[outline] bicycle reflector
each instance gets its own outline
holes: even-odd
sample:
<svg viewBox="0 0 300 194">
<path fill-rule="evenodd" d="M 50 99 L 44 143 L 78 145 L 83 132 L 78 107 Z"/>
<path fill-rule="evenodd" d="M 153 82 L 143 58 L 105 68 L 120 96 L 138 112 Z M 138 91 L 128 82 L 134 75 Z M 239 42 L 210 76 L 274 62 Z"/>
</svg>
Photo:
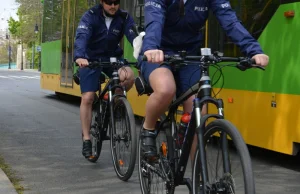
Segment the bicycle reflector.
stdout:
<svg viewBox="0 0 300 194">
<path fill-rule="evenodd" d="M 123 160 L 121 158 L 119 161 L 120 166 L 123 166 L 124 164 Z"/>
<path fill-rule="evenodd" d="M 164 157 L 168 156 L 167 155 L 167 147 L 165 142 L 162 142 L 161 146 L 161 150 Z"/>
<path fill-rule="evenodd" d="M 94 159 L 95 157 L 96 156 L 92 155 L 87 159 Z"/>
</svg>

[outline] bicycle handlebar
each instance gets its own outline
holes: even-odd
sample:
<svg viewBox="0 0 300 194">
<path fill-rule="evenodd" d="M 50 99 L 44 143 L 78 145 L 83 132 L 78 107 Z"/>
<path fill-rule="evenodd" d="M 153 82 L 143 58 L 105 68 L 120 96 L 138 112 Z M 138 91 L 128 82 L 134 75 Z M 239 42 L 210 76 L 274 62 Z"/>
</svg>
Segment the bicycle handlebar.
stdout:
<svg viewBox="0 0 300 194">
<path fill-rule="evenodd" d="M 90 68 L 103 67 L 115 67 L 129 65 L 136 65 L 137 62 L 128 62 L 127 60 L 123 61 L 121 61 L 117 60 L 117 61 L 106 62 L 98 61 L 89 61 L 89 65 L 85 66 L 86 67 Z M 80 66 L 77 64 L 76 62 L 76 66 Z"/>
<path fill-rule="evenodd" d="M 262 70 L 265 70 L 265 68 L 258 65 L 254 65 L 256 64 L 254 59 L 249 58 L 245 57 L 223 57 L 215 55 L 210 55 L 190 56 L 170 55 L 164 55 L 164 63 L 172 64 L 175 65 L 184 63 L 189 62 L 197 62 L 197 61 L 203 64 L 214 64 L 222 62 L 237 62 L 236 67 L 242 71 L 244 71 L 251 68 L 258 68 Z M 142 59 L 144 61 L 148 61 L 146 56 L 144 55 Z"/>
</svg>

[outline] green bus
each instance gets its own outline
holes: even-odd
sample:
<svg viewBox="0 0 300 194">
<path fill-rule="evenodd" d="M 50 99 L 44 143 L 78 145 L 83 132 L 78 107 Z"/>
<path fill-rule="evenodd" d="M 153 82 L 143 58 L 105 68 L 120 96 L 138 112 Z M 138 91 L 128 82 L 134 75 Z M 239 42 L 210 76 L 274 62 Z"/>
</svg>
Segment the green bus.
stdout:
<svg viewBox="0 0 300 194">
<path fill-rule="evenodd" d="M 290 155 L 296 155 L 300 148 L 300 121 L 300 109 L 295 105 L 300 99 L 300 77 L 298 73 L 300 69 L 300 47 L 297 43 L 299 38 L 296 34 L 300 32 L 300 17 L 293 17 L 300 13 L 300 0 L 230 0 L 231 4 L 243 24 L 260 43 L 263 49 L 270 57 L 270 64 L 264 72 L 253 69 L 243 72 L 233 68 L 223 68 L 224 80 L 214 86 L 215 94 L 224 100 L 226 109 L 226 118 L 233 122 L 241 132 L 247 144 Z M 72 77 L 76 69 L 73 62 L 74 38 L 77 25 L 84 12 L 99 2 L 99 0 L 44 0 L 44 8 L 42 42 L 41 88 L 65 94 L 80 96 L 79 86 L 74 83 Z M 234 45 L 221 29 L 215 18 L 212 14 L 203 29 L 204 38 L 203 47 L 208 47 L 215 51 L 220 51 L 229 56 L 241 56 L 239 48 Z M 138 24 L 143 26 L 143 0 L 121 0 L 121 7 L 129 12 Z M 144 116 L 144 106 L 148 96 L 138 96 L 134 87 L 128 94 L 128 98 L 136 115 Z M 133 61 L 132 48 L 125 38 L 121 43 L 124 49 L 124 57 Z M 208 111 L 214 111 L 210 106 Z"/>
</svg>

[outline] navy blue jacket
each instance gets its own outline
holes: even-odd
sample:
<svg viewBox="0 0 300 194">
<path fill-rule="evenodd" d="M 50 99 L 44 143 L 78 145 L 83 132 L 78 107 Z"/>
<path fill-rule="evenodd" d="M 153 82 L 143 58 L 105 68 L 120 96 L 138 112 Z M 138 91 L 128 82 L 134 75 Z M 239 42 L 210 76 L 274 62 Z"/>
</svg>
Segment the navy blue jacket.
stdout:
<svg viewBox="0 0 300 194">
<path fill-rule="evenodd" d="M 212 10 L 224 30 L 234 43 L 239 46 L 242 52 L 249 57 L 252 57 L 253 55 L 263 53 L 261 48 L 258 43 L 241 24 L 237 18 L 235 13 L 232 9 L 228 0 L 187 0 L 184 7 L 185 11 L 185 15 L 180 17 L 179 5 L 180 0 L 145 0 L 145 22 L 146 34 L 143 41 L 142 53 L 151 49 L 161 49 L 169 53 L 173 53 L 177 51 L 185 50 L 189 53 L 194 53 L 198 51 L 201 46 L 201 42 L 203 39 L 201 31 L 208 17 L 208 10 Z"/>
<path fill-rule="evenodd" d="M 74 60 L 78 58 L 84 58 L 90 60 L 98 60 L 99 58 L 120 57 L 123 55 L 123 51 L 120 47 L 119 44 L 122 38 L 125 34 L 128 40 L 132 44 L 133 40 L 136 36 L 132 29 L 135 24 L 133 19 L 128 13 L 123 10 L 118 10 L 112 21 L 109 29 L 106 28 L 105 18 L 103 14 L 103 8 L 101 4 L 99 4 L 88 11 L 83 15 L 79 23 L 76 33 L 75 43 Z"/>
</svg>

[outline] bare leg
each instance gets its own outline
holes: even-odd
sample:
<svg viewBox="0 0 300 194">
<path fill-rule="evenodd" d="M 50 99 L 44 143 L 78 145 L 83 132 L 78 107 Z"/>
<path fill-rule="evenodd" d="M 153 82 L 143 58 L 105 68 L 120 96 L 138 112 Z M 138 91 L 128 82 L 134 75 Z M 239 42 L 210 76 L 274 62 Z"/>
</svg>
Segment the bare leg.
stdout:
<svg viewBox="0 0 300 194">
<path fill-rule="evenodd" d="M 94 92 L 87 92 L 82 94 L 80 109 L 80 116 L 82 128 L 83 138 L 84 140 L 88 140 L 90 139 L 90 135 L 89 133 L 92 116 L 92 105 L 94 98 Z"/>
<path fill-rule="evenodd" d="M 165 68 L 157 68 L 150 74 L 149 78 L 150 84 L 153 90 L 153 92 L 148 99 L 146 103 L 146 108 L 145 121 L 143 127 L 146 129 L 151 130 L 155 130 L 155 126 L 156 122 L 160 115 L 162 115 L 167 109 L 170 104 L 171 103 L 176 91 L 176 87 L 173 75 L 171 71 L 169 69 Z"/>
</svg>

